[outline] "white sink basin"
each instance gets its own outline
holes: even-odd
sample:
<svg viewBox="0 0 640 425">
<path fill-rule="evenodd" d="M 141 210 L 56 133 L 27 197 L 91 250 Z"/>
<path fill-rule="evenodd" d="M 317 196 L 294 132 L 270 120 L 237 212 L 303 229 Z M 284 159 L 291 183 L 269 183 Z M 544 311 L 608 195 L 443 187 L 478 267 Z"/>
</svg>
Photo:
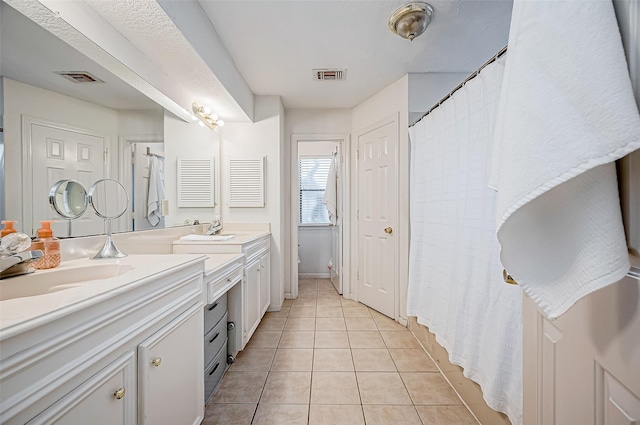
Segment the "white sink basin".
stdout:
<svg viewBox="0 0 640 425">
<path fill-rule="evenodd" d="M 235 235 L 206 235 L 193 234 L 180 237 L 180 240 L 185 241 L 225 241 L 233 238 Z"/>
<path fill-rule="evenodd" d="M 5 279 L 0 282 L 0 301 L 46 294 L 97 283 L 122 275 L 135 268 L 131 265 L 123 264 L 98 264 L 94 266 L 88 266 L 60 269 L 55 269 L 48 271 L 37 271 L 32 274 Z"/>
</svg>

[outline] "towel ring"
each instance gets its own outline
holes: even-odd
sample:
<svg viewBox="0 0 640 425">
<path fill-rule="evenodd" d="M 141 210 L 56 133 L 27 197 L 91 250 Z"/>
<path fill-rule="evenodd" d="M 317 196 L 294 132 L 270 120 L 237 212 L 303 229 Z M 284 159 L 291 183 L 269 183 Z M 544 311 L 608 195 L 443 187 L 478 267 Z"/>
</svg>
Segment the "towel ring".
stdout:
<svg viewBox="0 0 640 425">
<path fill-rule="evenodd" d="M 503 276 L 504 282 L 508 284 L 517 285 L 518 283 L 513 279 L 511 275 L 509 275 L 507 271 L 504 268 L 503 271 Z"/>
</svg>

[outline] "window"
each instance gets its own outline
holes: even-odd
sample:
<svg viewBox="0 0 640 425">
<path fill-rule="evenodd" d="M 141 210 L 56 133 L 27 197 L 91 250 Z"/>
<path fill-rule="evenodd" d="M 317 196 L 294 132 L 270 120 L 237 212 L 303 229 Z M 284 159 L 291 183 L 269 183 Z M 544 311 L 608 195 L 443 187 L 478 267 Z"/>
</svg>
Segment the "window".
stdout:
<svg viewBox="0 0 640 425">
<path fill-rule="evenodd" d="M 323 157 L 302 157 L 299 159 L 300 177 L 300 201 L 299 205 L 300 211 L 300 224 L 328 224 L 330 223 L 326 206 L 322 203 L 327 182 L 332 156 L 325 156 Z"/>
</svg>

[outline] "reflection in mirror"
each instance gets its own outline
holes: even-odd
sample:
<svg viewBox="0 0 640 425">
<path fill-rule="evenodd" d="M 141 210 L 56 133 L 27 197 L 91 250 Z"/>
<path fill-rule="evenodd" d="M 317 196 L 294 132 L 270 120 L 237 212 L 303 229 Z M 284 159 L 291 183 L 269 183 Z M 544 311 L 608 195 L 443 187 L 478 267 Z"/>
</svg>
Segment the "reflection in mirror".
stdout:
<svg viewBox="0 0 640 425">
<path fill-rule="evenodd" d="M 125 189 L 123 185 L 116 181 L 111 179 L 103 179 L 94 183 L 89 190 L 88 197 L 88 201 L 98 216 L 104 218 L 106 222 L 107 237 L 103 248 L 90 259 L 120 258 L 128 256 L 117 249 L 113 241 L 112 236 L 112 220 L 120 217 L 126 212 L 128 203 L 128 197 Z"/>
<path fill-rule="evenodd" d="M 82 216 L 86 210 L 88 205 L 88 200 L 86 191 L 83 185 L 77 181 L 73 180 L 62 180 L 55 183 L 51 189 L 49 196 L 49 203 L 56 213 L 67 220 L 67 237 L 72 236 L 72 221 Z"/>
<path fill-rule="evenodd" d="M 34 237 L 39 220 L 59 219 L 47 204 L 50 187 L 61 179 L 75 179 L 87 188 L 96 180 L 116 177 L 132 197 L 127 209 L 132 212 L 113 221 L 113 232 L 162 228 L 183 224 L 186 218 L 206 220 L 219 214 L 219 207 L 197 210 L 177 207 L 175 192 L 176 160 L 187 139 L 197 155 L 218 158 L 219 135 L 194 123 L 187 123 L 173 115 L 117 77 L 106 68 L 97 64 L 4 2 L 0 0 L 0 37 L 2 44 L 0 51 L 0 75 L 2 79 L 4 112 L 3 121 L 5 179 L 4 190 L 5 213 L 2 218 L 19 220 L 22 231 Z M 149 183 L 151 156 L 146 148 L 167 154 L 161 164 L 163 168 L 167 204 L 171 213 L 154 226 L 148 220 Z M 73 222 L 72 237 L 104 233 L 104 223 L 91 211 Z M 103 82 L 72 83 L 55 71 L 85 71 Z M 52 223 L 54 234 L 67 235 L 67 222 Z M 83 38 L 78 31 L 75 38 Z"/>
</svg>

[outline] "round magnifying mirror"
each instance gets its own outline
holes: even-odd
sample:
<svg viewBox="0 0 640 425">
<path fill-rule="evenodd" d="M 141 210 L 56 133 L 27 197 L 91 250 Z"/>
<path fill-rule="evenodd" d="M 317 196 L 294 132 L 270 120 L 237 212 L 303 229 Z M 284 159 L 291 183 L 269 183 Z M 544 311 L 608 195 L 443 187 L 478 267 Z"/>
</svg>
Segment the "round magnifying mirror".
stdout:
<svg viewBox="0 0 640 425">
<path fill-rule="evenodd" d="M 51 206 L 57 214 L 66 219 L 73 220 L 78 218 L 83 215 L 87 208 L 88 204 L 87 194 L 85 189 L 82 184 L 77 181 L 67 179 L 56 182 L 51 189 L 49 196 L 49 202 Z"/>
<path fill-rule="evenodd" d="M 103 179 L 95 182 L 89 190 L 88 197 L 88 201 L 99 217 L 106 219 L 116 219 L 123 215 L 127 209 L 128 201 L 126 190 L 123 185 L 116 181 L 111 179 Z"/>
<path fill-rule="evenodd" d="M 103 247 L 100 251 L 91 258 L 96 259 L 116 258 L 127 257 L 115 245 L 112 238 L 112 232 L 111 221 L 123 215 L 126 211 L 128 203 L 128 198 L 125 187 L 117 181 L 110 179 L 102 179 L 94 183 L 89 190 L 88 195 L 88 201 L 98 216 L 106 220 L 107 228 L 107 238 Z"/>
</svg>

